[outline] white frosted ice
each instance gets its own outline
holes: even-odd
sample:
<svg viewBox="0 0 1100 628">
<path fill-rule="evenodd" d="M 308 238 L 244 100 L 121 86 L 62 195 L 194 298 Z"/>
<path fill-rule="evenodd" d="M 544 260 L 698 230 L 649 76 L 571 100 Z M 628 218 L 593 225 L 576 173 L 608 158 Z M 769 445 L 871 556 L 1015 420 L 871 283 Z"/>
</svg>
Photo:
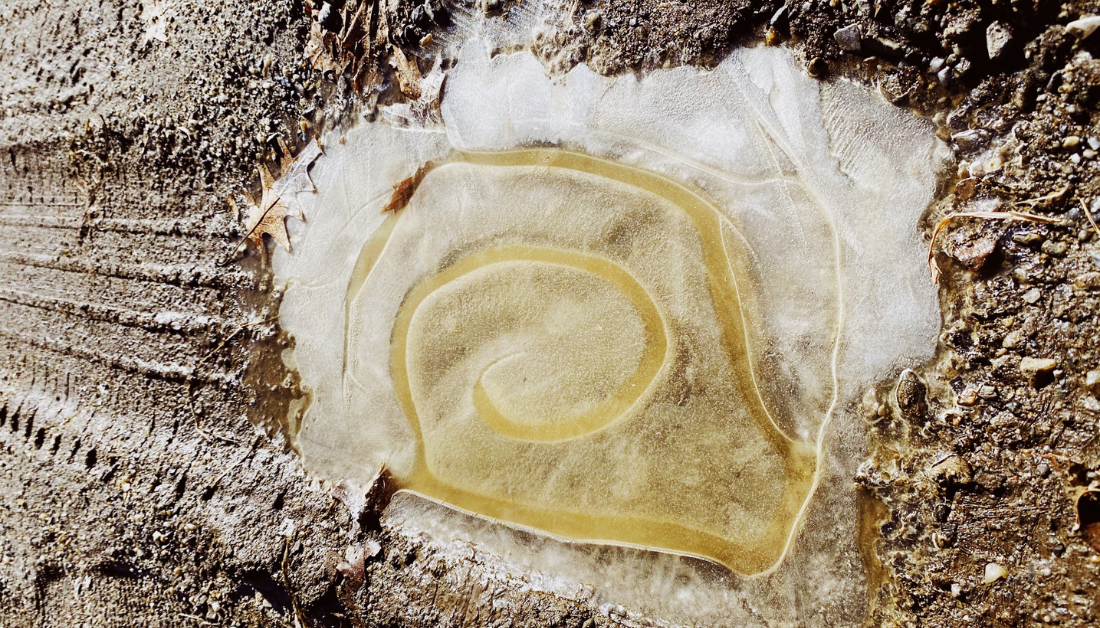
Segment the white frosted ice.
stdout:
<svg viewBox="0 0 1100 628">
<path fill-rule="evenodd" d="M 423 533 L 442 545 L 473 542 L 492 559 L 546 576 L 541 586 L 565 595 L 589 585 L 598 599 L 681 622 L 707 621 L 716 625 L 858 625 L 867 599 L 856 539 L 857 517 L 851 477 L 863 454 L 864 426 L 850 409 L 868 385 L 932 357 L 940 318 L 917 224 L 934 191 L 939 149 L 930 126 L 844 79 L 821 84 L 805 76 L 784 49 L 740 49 L 713 70 L 657 70 L 644 77 L 600 77 L 583 65 L 553 80 L 528 52 L 491 57 L 485 45 L 471 40 L 449 73 L 442 103 L 443 125 L 419 130 L 365 123 L 329 145 L 312 172 L 319 193 L 300 196 L 307 222 L 292 225 L 293 253 L 275 253 L 275 278 L 287 285 L 280 322 L 296 339 L 295 361 L 312 399 L 298 441 L 308 468 L 321 475 L 367 481 L 383 462 L 414 491 L 535 532 L 458 512 L 409 495 L 396 499 L 388 518 L 407 533 Z M 394 185 L 430 159 L 447 163 L 428 174 L 406 209 L 389 219 L 379 214 Z M 702 199 L 709 231 L 664 192 L 674 188 Z M 723 298 L 714 260 L 721 260 L 734 297 Z M 604 547 L 562 541 L 556 537 L 601 541 Z M 712 541 L 684 542 L 684 529 Z M 726 564 L 721 568 L 680 554 L 702 556 Z M 659 356 L 652 347 L 657 335 L 667 344 Z"/>
</svg>

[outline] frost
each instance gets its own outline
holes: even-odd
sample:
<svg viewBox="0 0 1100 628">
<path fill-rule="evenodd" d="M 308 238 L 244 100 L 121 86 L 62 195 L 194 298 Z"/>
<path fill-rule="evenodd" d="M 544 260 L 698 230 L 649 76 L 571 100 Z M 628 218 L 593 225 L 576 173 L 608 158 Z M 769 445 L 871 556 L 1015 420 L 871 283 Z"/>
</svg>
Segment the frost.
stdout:
<svg viewBox="0 0 1100 628">
<path fill-rule="evenodd" d="M 583 65 L 553 81 L 527 52 L 490 57 L 483 45 L 472 41 L 448 74 L 440 127 L 400 129 L 384 124 L 362 125 L 320 157 L 313 172 L 318 194 L 300 198 L 312 220 L 292 225 L 295 251 L 274 254 L 275 277 L 287 284 L 280 322 L 296 339 L 295 361 L 313 397 L 298 442 L 310 470 L 329 477 L 369 480 L 383 462 L 405 488 L 449 506 L 398 496 L 387 516 L 402 529 L 447 544 L 470 541 L 498 560 L 546 575 L 541 585 L 563 594 L 589 584 L 599 599 L 678 621 L 752 626 L 775 622 L 858 624 L 866 600 L 857 538 L 858 516 L 850 478 L 863 455 L 864 427 L 852 409 L 869 384 L 931 357 L 940 321 L 916 223 L 934 192 L 937 146 L 929 126 L 845 81 L 820 84 L 804 76 L 782 49 L 740 50 L 711 72 L 685 68 L 655 71 L 642 79 L 598 77 Z M 396 184 L 430 160 L 438 162 L 398 214 L 380 215 Z M 832 611 L 813 620 L 798 611 L 827 605 Z"/>
</svg>

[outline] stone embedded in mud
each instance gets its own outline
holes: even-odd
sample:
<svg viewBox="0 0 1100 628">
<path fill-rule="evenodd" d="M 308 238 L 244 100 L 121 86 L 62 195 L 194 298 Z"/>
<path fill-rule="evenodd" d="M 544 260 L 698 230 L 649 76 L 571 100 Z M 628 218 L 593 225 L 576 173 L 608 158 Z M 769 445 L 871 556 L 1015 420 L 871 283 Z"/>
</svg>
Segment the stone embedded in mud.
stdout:
<svg viewBox="0 0 1100 628">
<path fill-rule="evenodd" d="M 1043 358 L 1023 357 L 1020 362 L 1020 371 L 1026 376 L 1033 377 L 1040 373 L 1048 372 L 1054 369 L 1057 364 L 1056 360 L 1048 358 Z"/>
<path fill-rule="evenodd" d="M 895 397 L 903 417 L 912 422 L 919 423 L 926 420 L 928 411 L 926 395 L 927 387 L 923 381 L 910 369 L 905 369 L 899 378 L 895 391 Z"/>
</svg>

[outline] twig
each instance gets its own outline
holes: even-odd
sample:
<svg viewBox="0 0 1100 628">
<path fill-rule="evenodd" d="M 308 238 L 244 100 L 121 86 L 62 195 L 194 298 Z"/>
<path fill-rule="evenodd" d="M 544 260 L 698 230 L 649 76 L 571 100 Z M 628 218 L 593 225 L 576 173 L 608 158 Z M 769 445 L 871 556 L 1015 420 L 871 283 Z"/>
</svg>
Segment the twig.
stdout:
<svg viewBox="0 0 1100 628">
<path fill-rule="evenodd" d="M 216 439 L 225 441 L 237 445 L 242 445 L 239 441 L 228 437 L 207 433 L 201 426 L 198 413 L 195 406 L 194 395 L 194 374 L 203 363 L 211 356 L 222 348 L 232 339 L 245 327 L 241 326 L 223 340 L 216 348 L 209 352 L 196 364 L 187 380 L 187 396 L 193 419 L 195 428 L 199 435 L 208 441 L 212 442 Z"/>
<path fill-rule="evenodd" d="M 289 580 L 289 560 L 288 562 L 290 544 L 293 538 L 296 533 L 293 532 L 284 538 L 284 548 L 281 569 L 288 596 L 290 600 L 294 615 L 295 624 L 296 628 L 301 628 L 302 624 L 300 611 Z"/>
<path fill-rule="evenodd" d="M 1086 204 L 1083 199 L 1079 201 L 1081 205 L 1086 217 L 1096 233 L 1100 237 L 1100 227 L 1098 227 L 1096 222 L 1090 210 Z"/>
<path fill-rule="evenodd" d="M 207 625 L 217 625 L 214 623 L 197 616 L 184 613 L 178 613 L 179 616 L 182 617 L 194 620 L 202 624 Z"/>
<path fill-rule="evenodd" d="M 262 437 L 257 437 L 252 446 L 251 450 L 247 452 L 231 465 L 225 469 L 223 471 L 214 481 L 209 484 L 207 488 L 208 490 L 218 486 L 223 478 L 247 459 L 253 456 L 258 449 L 262 441 Z"/>
<path fill-rule="evenodd" d="M 187 380 L 187 397 L 192 414 L 196 431 L 205 439 L 212 442 L 216 439 L 238 445 L 243 445 L 240 441 L 224 436 L 208 433 L 201 427 L 199 418 L 194 401 L 194 374 L 207 360 L 224 347 L 243 330 L 264 325 L 275 319 L 274 317 L 259 321 L 240 325 L 216 347 L 203 356 L 195 366 Z"/>
<path fill-rule="evenodd" d="M 971 218 L 1001 220 L 1034 222 L 1042 224 L 1053 224 L 1058 222 L 1057 218 L 1016 211 L 1004 212 L 961 212 L 947 215 L 940 220 L 933 232 L 928 251 L 928 266 L 933 283 L 937 285 L 941 271 L 934 257 L 934 247 L 938 236 L 942 229 L 954 218 Z"/>
<path fill-rule="evenodd" d="M 1065 194 L 1070 188 L 1067 186 L 1057 191 L 1040 197 L 1015 202 L 1016 205 L 1030 204 L 1034 209 L 1034 206 L 1042 202 L 1059 198 Z"/>
</svg>

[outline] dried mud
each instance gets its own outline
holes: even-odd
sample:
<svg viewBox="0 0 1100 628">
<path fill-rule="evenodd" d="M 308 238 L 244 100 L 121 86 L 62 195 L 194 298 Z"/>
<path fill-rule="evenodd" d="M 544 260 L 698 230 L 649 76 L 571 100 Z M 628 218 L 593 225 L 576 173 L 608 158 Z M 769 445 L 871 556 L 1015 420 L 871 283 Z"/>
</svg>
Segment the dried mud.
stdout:
<svg viewBox="0 0 1100 628">
<path fill-rule="evenodd" d="M 278 300 L 260 254 L 236 247 L 244 232 L 224 198 L 256 184 L 255 167 L 279 154 L 279 138 L 293 147 L 373 110 L 348 79 L 311 70 L 304 55 L 313 14 L 296 0 L 175 6 L 163 41 L 148 38 L 142 2 L 10 2 L 0 8 L 0 542 L 0 622 L 4 625 L 478 625 L 563 626 L 650 625 L 660 621 L 537 592 L 520 576 L 504 576 L 487 569 L 476 556 L 447 556 L 386 522 L 384 482 L 363 499 L 356 487 L 333 487 L 308 478 L 280 433 L 280 419 L 298 392 L 279 355 L 289 342 L 272 323 Z M 866 564 L 877 585 L 869 593 L 871 626 L 1096 626 L 1100 560 L 1094 492 L 1078 499 L 1100 476 L 1100 373 L 1100 281 L 1100 233 L 1085 214 L 1100 195 L 1095 139 L 1100 135 L 1100 34 L 1083 40 L 1063 25 L 1100 7 L 1090 2 L 672 2 L 610 0 L 578 4 L 573 15 L 546 28 L 531 46 L 557 71 L 586 60 L 602 72 L 640 72 L 665 64 L 712 64 L 734 45 L 788 44 L 816 77 L 842 73 L 875 85 L 892 101 L 932 116 L 957 159 L 928 215 L 928 233 L 946 213 L 1000 207 L 1051 218 L 1045 222 L 955 219 L 941 235 L 943 334 L 938 360 L 917 374 L 887 373 L 862 404 L 872 428 L 872 456 L 854 480 L 865 495 Z M 391 37 L 427 70 L 432 60 L 416 44 L 443 23 L 416 23 L 416 3 L 403 0 L 388 9 Z M 389 74 L 378 97 L 401 99 Z M 514 2 L 488 2 L 485 9 L 503 16 Z"/>
</svg>

